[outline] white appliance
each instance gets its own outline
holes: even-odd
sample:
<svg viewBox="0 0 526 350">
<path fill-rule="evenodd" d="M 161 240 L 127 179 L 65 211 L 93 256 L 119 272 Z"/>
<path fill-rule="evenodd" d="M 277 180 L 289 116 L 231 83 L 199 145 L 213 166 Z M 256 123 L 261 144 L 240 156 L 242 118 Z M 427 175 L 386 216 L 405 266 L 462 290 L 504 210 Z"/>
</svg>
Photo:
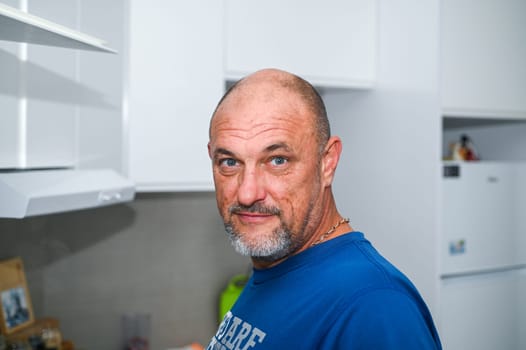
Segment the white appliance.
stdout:
<svg viewBox="0 0 526 350">
<path fill-rule="evenodd" d="M 500 350 L 526 349 L 526 163 L 468 162 L 455 163 L 446 162 L 443 167 L 442 188 L 442 211 L 440 331 L 444 349 L 453 350 L 477 349 Z"/>
</svg>

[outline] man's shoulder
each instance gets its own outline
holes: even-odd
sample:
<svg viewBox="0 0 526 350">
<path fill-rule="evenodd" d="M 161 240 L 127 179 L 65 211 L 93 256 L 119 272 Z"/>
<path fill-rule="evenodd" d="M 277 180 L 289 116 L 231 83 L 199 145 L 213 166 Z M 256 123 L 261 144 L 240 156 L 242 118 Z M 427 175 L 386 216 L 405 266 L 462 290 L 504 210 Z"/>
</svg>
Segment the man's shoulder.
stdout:
<svg viewBox="0 0 526 350">
<path fill-rule="evenodd" d="M 409 279 L 397 268 L 389 261 L 385 258 L 365 239 L 347 239 L 343 240 L 334 254 L 329 255 L 325 261 L 319 263 L 322 277 L 327 279 L 329 289 L 336 293 L 345 293 L 346 298 L 353 299 L 359 295 L 377 290 L 382 290 L 386 292 L 391 292 L 407 294 L 410 298 L 418 294 L 417 290 Z"/>
</svg>

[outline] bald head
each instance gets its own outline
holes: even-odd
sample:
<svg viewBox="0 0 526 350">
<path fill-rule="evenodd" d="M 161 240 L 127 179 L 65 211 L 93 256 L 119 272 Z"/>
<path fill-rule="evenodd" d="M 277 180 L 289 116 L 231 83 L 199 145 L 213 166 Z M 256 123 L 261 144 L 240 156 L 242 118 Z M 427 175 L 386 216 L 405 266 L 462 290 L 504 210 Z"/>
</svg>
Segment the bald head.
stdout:
<svg viewBox="0 0 526 350">
<path fill-rule="evenodd" d="M 225 94 L 219 102 L 214 112 L 210 125 L 211 129 L 215 117 L 225 105 L 232 104 L 238 100 L 256 96 L 273 101 L 276 103 L 280 103 L 280 91 L 284 91 L 291 92 L 297 96 L 301 102 L 303 108 L 307 109 L 312 117 L 312 122 L 316 131 L 316 137 L 321 151 L 330 136 L 330 128 L 324 103 L 321 97 L 312 85 L 305 80 L 293 74 L 283 71 L 275 69 L 265 69 L 256 72 L 236 82 Z"/>
</svg>

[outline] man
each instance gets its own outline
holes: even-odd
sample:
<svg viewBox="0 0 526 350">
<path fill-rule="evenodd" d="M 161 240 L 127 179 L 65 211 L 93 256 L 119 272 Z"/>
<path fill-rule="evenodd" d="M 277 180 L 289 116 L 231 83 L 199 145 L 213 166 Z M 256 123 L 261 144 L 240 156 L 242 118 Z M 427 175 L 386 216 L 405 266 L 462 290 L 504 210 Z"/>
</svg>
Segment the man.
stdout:
<svg viewBox="0 0 526 350">
<path fill-rule="evenodd" d="M 411 282 L 376 251 L 360 232 L 355 231 L 337 210 L 331 186 L 342 149 L 341 139 L 331 135 L 325 108 L 320 96 L 310 84 L 297 76 L 279 70 L 267 69 L 255 73 L 239 81 L 223 97 L 212 116 L 208 149 L 212 162 L 218 208 L 235 249 L 240 253 L 251 257 L 254 267 L 253 274 L 233 308 L 224 318 L 208 349 L 414 349 L 440 349 L 441 345 L 431 316 L 424 302 Z"/>
</svg>

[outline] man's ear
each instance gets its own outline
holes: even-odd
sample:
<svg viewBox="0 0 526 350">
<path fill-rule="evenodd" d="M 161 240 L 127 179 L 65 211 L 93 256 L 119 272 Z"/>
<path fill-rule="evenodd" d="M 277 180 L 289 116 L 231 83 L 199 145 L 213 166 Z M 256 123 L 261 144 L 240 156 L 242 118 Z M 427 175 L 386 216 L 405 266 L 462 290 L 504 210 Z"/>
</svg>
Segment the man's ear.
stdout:
<svg viewBox="0 0 526 350">
<path fill-rule="evenodd" d="M 328 141 L 325 147 L 324 151 L 322 155 L 322 181 L 324 186 L 330 186 L 332 183 L 342 150 L 342 143 L 340 138 L 336 136 L 332 136 Z"/>
</svg>

